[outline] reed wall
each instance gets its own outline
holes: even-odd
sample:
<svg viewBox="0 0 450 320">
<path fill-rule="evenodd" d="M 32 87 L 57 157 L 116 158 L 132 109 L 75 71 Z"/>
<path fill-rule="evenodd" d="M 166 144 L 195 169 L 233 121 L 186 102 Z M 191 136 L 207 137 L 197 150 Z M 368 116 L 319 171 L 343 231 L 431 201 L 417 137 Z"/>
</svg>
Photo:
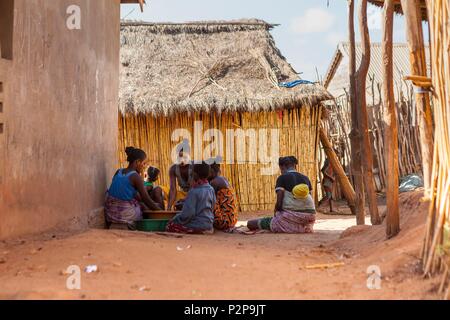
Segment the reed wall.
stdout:
<svg viewBox="0 0 450 320">
<path fill-rule="evenodd" d="M 263 175 L 261 170 L 270 166 L 261 162 L 262 156 L 269 156 L 259 144 L 266 145 L 269 152 L 271 147 L 272 129 L 278 129 L 279 156 L 294 155 L 299 159 L 299 171 L 310 177 L 314 186 L 317 179 L 318 127 L 321 114 L 321 107 L 304 107 L 272 112 L 216 113 L 179 113 L 170 117 L 155 117 L 151 115 L 119 115 L 119 144 L 118 157 L 120 166 L 126 166 L 126 158 L 124 152 L 127 145 L 141 148 L 147 152 L 151 165 L 157 167 L 161 170 L 160 185 L 169 185 L 168 171 L 173 162 L 171 156 L 173 151 L 180 142 L 179 138 L 172 142 L 172 134 L 178 129 L 186 129 L 192 136 L 191 143 L 193 147 L 194 135 L 194 125 L 197 120 L 202 122 L 203 132 L 209 129 L 218 129 L 224 137 L 223 152 L 216 150 L 210 156 L 222 156 L 225 163 L 222 167 L 223 174 L 236 189 L 241 211 L 249 211 L 272 210 L 275 203 L 275 194 L 274 189 L 276 180 L 279 174 L 278 169 L 271 175 Z M 255 129 L 257 140 L 257 146 L 248 156 L 248 150 L 245 161 L 238 162 L 236 153 L 234 160 L 228 157 L 225 150 L 230 147 L 237 153 L 237 145 L 243 141 L 236 138 L 234 142 L 226 139 L 228 130 L 239 130 Z M 245 142 L 246 150 L 250 149 L 251 140 L 246 137 Z M 212 142 L 203 142 L 203 149 Z M 203 155 L 204 160 L 210 155 Z M 278 162 L 278 156 L 274 161 Z"/>
</svg>

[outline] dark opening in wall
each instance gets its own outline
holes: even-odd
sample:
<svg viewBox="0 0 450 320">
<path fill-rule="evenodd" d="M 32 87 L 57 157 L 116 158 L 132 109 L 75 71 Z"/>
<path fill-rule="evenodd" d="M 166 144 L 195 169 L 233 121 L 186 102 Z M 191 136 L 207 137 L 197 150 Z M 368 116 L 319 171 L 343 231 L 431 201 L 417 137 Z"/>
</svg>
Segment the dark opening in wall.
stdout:
<svg viewBox="0 0 450 320">
<path fill-rule="evenodd" d="M 14 0 L 0 0 L 0 50 L 1 58 L 11 60 L 13 56 L 13 34 L 14 12 Z"/>
</svg>

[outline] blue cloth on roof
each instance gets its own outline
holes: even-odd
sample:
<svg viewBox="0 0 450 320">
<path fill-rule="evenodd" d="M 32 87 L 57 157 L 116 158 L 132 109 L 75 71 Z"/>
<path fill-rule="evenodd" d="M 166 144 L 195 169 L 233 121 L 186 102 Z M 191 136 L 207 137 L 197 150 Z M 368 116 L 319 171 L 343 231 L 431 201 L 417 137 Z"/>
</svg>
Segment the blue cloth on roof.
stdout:
<svg viewBox="0 0 450 320">
<path fill-rule="evenodd" d="M 312 84 L 314 83 L 307 80 L 303 80 L 299 79 L 300 80 L 297 80 L 289 82 L 285 82 L 279 83 L 279 86 L 282 87 L 288 88 L 292 88 L 298 85 L 305 84 Z"/>
</svg>

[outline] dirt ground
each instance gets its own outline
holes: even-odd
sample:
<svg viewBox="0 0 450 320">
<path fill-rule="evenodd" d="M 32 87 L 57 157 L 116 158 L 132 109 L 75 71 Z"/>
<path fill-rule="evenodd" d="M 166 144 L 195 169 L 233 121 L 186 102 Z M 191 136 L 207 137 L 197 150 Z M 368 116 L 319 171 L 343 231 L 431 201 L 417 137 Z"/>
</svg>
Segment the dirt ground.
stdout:
<svg viewBox="0 0 450 320">
<path fill-rule="evenodd" d="M 264 234 L 248 235 L 217 233 L 210 236 L 197 236 L 185 235 L 178 237 L 123 231 L 90 230 L 82 233 L 73 234 L 53 233 L 31 238 L 0 242 L 0 298 L 9 299 L 360 299 L 438 299 L 436 292 L 439 279 L 423 279 L 420 272 L 419 255 L 423 237 L 427 208 L 427 204 L 421 203 L 421 192 L 415 192 L 401 195 L 401 219 L 402 233 L 392 240 L 385 240 L 385 226 L 375 226 L 355 227 L 355 218 L 351 216 L 335 216 L 319 214 L 313 235 L 286 235 Z M 81 290 L 70 291 L 65 287 L 68 276 L 65 271 L 70 265 L 78 265 L 81 269 Z M 373 265 L 380 267 L 381 277 L 380 289 L 370 290 L 367 286 L 367 268 Z M 313 264 L 343 263 L 343 265 L 327 269 L 309 269 Z M 98 265 L 98 272 L 88 274 L 83 271 L 87 265 Z M 241 223 L 263 213 L 241 215 Z"/>
</svg>

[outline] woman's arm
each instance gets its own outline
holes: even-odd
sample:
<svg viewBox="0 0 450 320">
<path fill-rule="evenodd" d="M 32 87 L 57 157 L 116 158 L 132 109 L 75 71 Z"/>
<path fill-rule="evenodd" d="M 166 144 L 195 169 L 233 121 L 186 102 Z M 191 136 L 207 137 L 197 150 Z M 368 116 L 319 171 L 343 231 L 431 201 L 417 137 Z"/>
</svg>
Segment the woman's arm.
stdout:
<svg viewBox="0 0 450 320">
<path fill-rule="evenodd" d="M 141 198 L 145 204 L 148 208 L 155 211 L 162 210 L 163 210 L 163 208 L 152 200 L 149 195 L 144 185 L 144 181 L 138 174 L 134 174 L 131 178 L 132 183 L 139 193 Z"/>
<path fill-rule="evenodd" d="M 172 166 L 170 169 L 169 173 L 170 179 L 170 187 L 168 203 L 168 209 L 169 211 L 172 210 L 173 206 L 175 203 L 177 190 L 176 189 L 176 183 L 175 166 Z"/>
<path fill-rule="evenodd" d="M 276 193 L 277 195 L 277 199 L 275 207 L 275 213 L 277 212 L 282 211 L 282 207 L 285 194 L 285 190 L 283 189 L 278 189 Z"/>
</svg>

